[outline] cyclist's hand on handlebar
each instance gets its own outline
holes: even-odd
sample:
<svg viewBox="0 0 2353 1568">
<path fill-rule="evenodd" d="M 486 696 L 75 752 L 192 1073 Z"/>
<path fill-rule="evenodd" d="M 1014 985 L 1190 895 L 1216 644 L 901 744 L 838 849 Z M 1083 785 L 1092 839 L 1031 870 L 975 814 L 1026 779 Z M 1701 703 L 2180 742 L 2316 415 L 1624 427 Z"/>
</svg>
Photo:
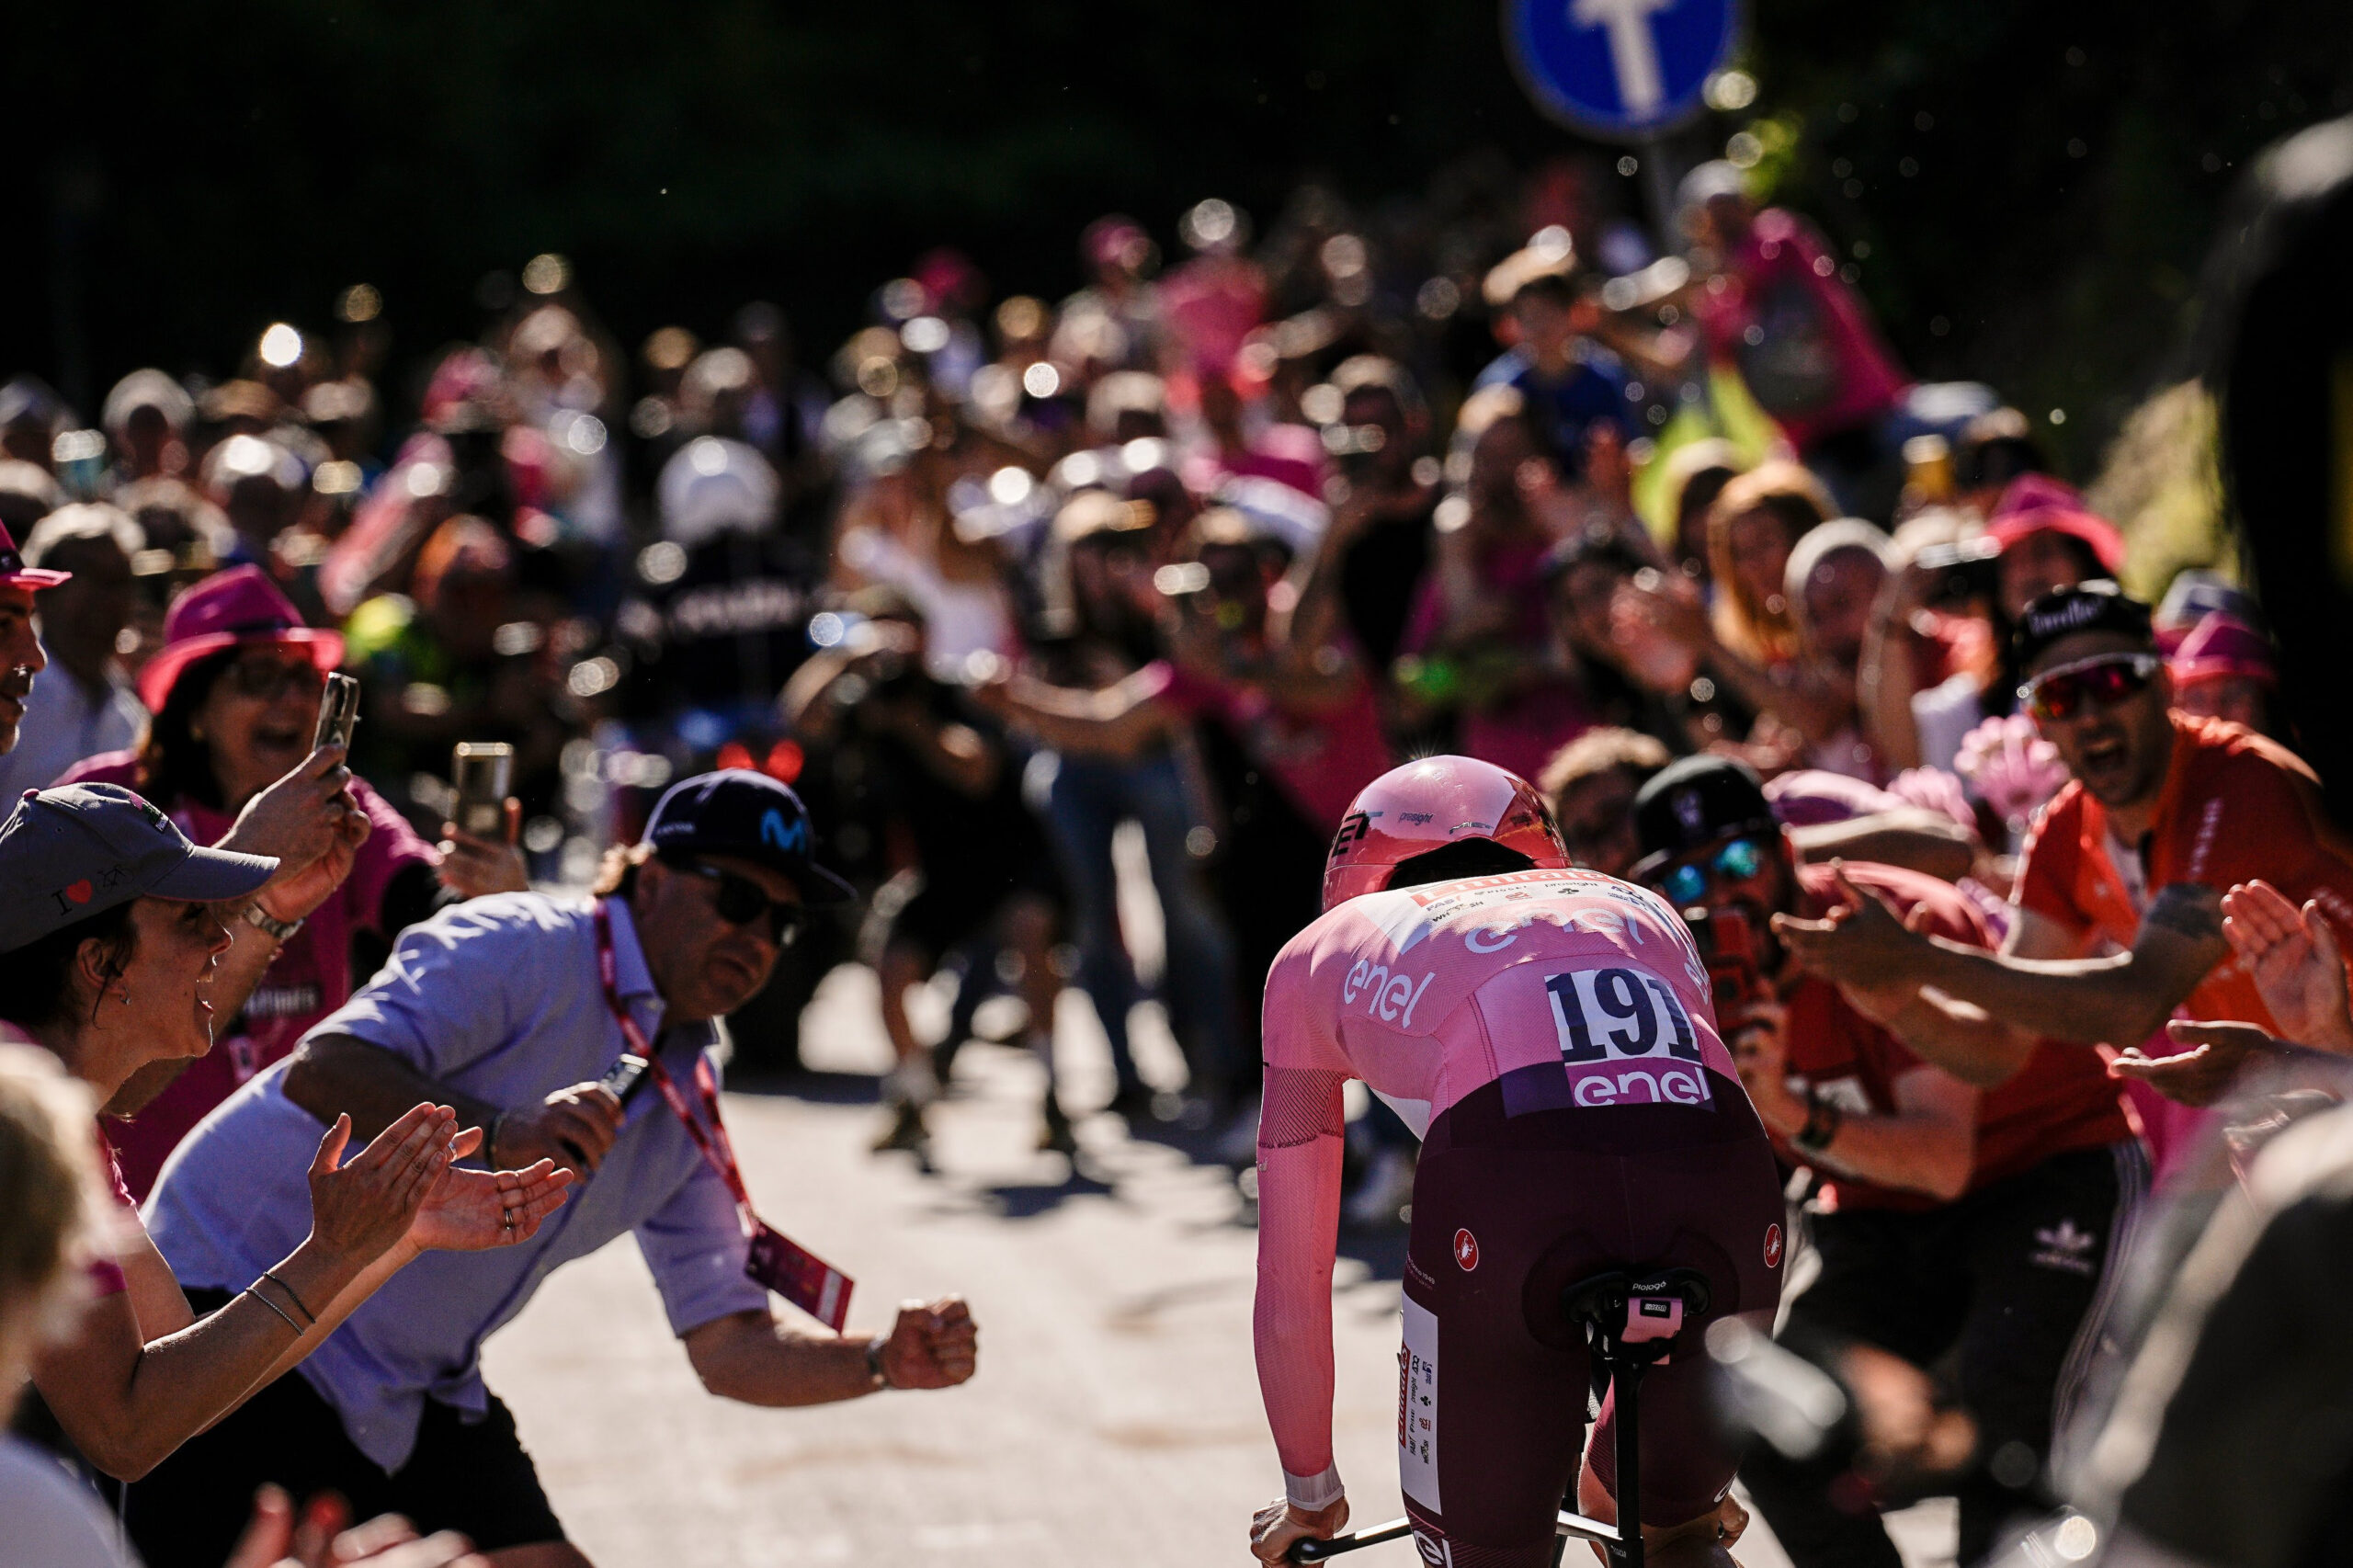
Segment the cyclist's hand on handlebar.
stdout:
<svg viewBox="0 0 2353 1568">
<path fill-rule="evenodd" d="M 1280 1498 L 1259 1510 L 1253 1519 L 1251 1550 L 1255 1557 L 1269 1564 L 1285 1562 L 1291 1545 L 1303 1539 L 1328 1540 L 1337 1535 L 1347 1525 L 1349 1514 L 1345 1495 L 1320 1510 L 1304 1510 Z"/>
</svg>

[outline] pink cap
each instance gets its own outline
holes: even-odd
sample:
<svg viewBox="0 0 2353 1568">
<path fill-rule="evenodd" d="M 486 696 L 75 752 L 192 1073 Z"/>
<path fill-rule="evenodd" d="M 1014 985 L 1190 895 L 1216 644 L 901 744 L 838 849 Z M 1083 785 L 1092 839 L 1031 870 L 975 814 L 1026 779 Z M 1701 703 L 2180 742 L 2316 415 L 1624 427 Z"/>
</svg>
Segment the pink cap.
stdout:
<svg viewBox="0 0 2353 1568">
<path fill-rule="evenodd" d="M 332 672 L 342 661 L 346 642 L 339 632 L 308 628 L 296 607 L 258 566 L 248 564 L 216 573 L 185 589 L 170 605 L 165 620 L 165 645 L 139 673 L 140 696 L 151 710 L 161 710 L 177 679 L 189 665 L 223 650 L 243 645 L 279 645 L 306 649 L 318 669 Z"/>
<path fill-rule="evenodd" d="M 2243 677 L 2273 684 L 2277 677 L 2276 656 L 2269 642 L 2258 631 L 2223 612 L 2211 612 L 2199 620 L 2168 660 L 2168 670 L 2177 687 L 2223 678 Z"/>
<path fill-rule="evenodd" d="M 2111 523 L 2089 511 L 2079 493 L 2063 483 L 2042 474 L 2031 473 L 2019 476 L 2003 490 L 1984 533 L 2005 551 L 2030 534 L 2050 530 L 2083 540 L 2108 573 L 2120 571 L 2125 559 L 2125 542 L 2120 530 Z"/>
<path fill-rule="evenodd" d="M 36 590 L 57 586 L 70 580 L 72 574 L 27 566 L 12 537 L 4 525 L 0 525 L 0 586 L 12 586 Z"/>
</svg>

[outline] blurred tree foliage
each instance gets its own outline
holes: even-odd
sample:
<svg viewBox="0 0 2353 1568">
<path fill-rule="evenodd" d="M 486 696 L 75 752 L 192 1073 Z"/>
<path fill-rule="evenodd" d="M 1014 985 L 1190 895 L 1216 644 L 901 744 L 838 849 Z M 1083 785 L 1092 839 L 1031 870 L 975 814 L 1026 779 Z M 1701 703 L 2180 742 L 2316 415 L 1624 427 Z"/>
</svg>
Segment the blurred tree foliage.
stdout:
<svg viewBox="0 0 2353 1568">
<path fill-rule="evenodd" d="M 572 256 L 586 295 L 625 342 L 670 319 L 712 334 L 749 297 L 785 303 L 814 357 L 859 323 L 871 290 L 935 244 L 966 249 L 999 289 L 1058 292 L 1076 283 L 1075 233 L 1105 210 L 1131 210 L 1168 242 L 1176 212 L 1205 193 L 1235 199 L 1265 223 L 1304 175 L 1372 208 L 1492 149 L 1522 165 L 1583 145 L 1536 119 L 1506 68 L 1493 5 L 1320 0 L 1245 8 L 1070 0 L 817 6 L 748 0 L 301 0 L 202 7 L 21 7 L 0 59 L 17 172 L 15 244 L 1 249 L 0 367 L 29 367 L 95 395 L 135 362 L 221 373 L 269 319 L 322 326 L 335 291 L 362 278 L 382 289 L 404 359 L 480 328 L 477 280 L 548 248 Z M 1759 0 L 1749 59 L 1764 90 L 1753 108 L 1688 131 L 1677 150 L 1688 163 L 1760 115 L 1795 128 L 1780 194 L 1814 215 L 1853 257 L 1901 352 L 1922 375 L 1984 374 L 2031 409 L 2066 408 L 2070 444 L 2114 428 L 2133 396 L 2177 366 L 2218 199 L 2249 152 L 2292 128 L 2353 107 L 2353 9 L 2333 0 L 2199 0 L 2154 6 L 2111 0 Z M 1594 159 L 1607 199 L 1631 204 L 1635 187 Z"/>
</svg>

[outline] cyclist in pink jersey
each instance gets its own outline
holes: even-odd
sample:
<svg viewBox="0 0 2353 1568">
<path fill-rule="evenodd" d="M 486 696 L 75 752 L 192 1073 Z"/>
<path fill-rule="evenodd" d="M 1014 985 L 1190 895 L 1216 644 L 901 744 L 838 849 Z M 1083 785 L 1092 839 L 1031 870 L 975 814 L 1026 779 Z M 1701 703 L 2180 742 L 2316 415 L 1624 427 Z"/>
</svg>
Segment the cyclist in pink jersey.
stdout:
<svg viewBox="0 0 2353 1568">
<path fill-rule="evenodd" d="M 1341 1182 L 1344 1082 L 1360 1077 L 1423 1135 L 1405 1276 L 1399 1426 L 1401 1480 L 1420 1553 L 1436 1568 L 1541 1568 L 1552 1561 L 1554 1515 L 1579 1462 L 1591 1369 L 1582 1335 L 1561 1306 L 1565 1288 L 1610 1269 L 1697 1268 L 1708 1278 L 1711 1318 L 1736 1315 L 1768 1328 L 1780 1287 L 1782 1200 L 1769 1146 L 1716 1028 L 1705 968 L 1678 914 L 1646 890 L 1570 865 L 1548 811 L 1528 783 L 1489 763 L 1436 756 L 1393 770 L 1364 790 L 1337 834 L 1324 883 L 1324 914 L 1287 945 L 1269 972 L 1265 1006 L 1266 1085 L 1258 1140 L 1260 1235 L 1255 1343 L 1262 1392 L 1285 1475 L 1286 1497 L 1257 1516 L 1252 1550 L 1274 1562 L 1299 1539 L 1336 1535 L 1348 1515 L 1332 1451 L 1331 1278 Z M 1709 1419 L 1699 1335 L 1688 1326 L 1643 1387 L 1642 1517 L 1655 1563 L 1723 1562 L 1718 1522 L 1735 1462 Z M 1605 1401 L 1582 1488 L 1586 1512 L 1614 1517 L 1614 1409 Z"/>
</svg>

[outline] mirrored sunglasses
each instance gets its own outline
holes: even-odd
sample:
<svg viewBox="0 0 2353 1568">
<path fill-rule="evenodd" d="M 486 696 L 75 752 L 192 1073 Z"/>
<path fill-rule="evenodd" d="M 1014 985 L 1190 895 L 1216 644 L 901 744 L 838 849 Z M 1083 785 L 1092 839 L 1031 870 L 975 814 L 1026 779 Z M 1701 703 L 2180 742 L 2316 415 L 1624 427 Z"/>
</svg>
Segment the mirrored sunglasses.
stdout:
<svg viewBox="0 0 2353 1568">
<path fill-rule="evenodd" d="M 2021 702 L 2036 719 L 2061 722 L 2075 716 L 2087 702 L 2101 708 L 2113 707 L 2139 695 L 2148 687 L 2162 664 L 2154 653 L 2103 655 L 2069 664 L 2037 676 L 2018 688 Z"/>
<path fill-rule="evenodd" d="M 1767 850 L 1762 841 L 1753 836 L 1730 840 L 1706 860 L 1683 862 L 1661 869 L 1647 879 L 1649 884 L 1679 909 L 1701 903 L 1712 884 L 1721 881 L 1744 881 L 1760 875 L 1767 861 Z"/>
</svg>

